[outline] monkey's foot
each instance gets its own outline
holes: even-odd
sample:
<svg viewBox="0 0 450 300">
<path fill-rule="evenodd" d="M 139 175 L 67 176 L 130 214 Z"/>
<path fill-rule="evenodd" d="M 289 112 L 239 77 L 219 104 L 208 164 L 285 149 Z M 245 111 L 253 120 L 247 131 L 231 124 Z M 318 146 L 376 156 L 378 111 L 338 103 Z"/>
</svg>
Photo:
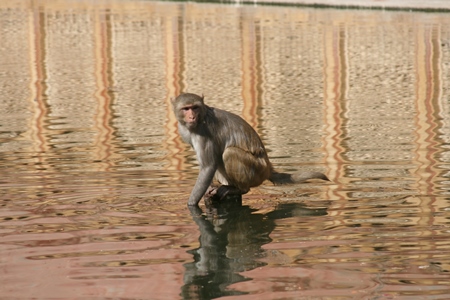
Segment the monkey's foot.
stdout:
<svg viewBox="0 0 450 300">
<path fill-rule="evenodd" d="M 210 186 L 204 195 L 205 199 L 209 199 L 217 201 L 221 201 L 222 200 L 228 196 L 233 195 L 242 195 L 242 192 L 237 188 L 232 186 L 222 185 L 218 187 L 216 186 Z"/>
<path fill-rule="evenodd" d="M 210 186 L 207 190 L 204 196 L 206 198 L 204 199 L 209 199 L 218 201 L 223 199 L 227 194 L 227 191 L 222 188 L 222 186 Z"/>
<path fill-rule="evenodd" d="M 205 198 L 209 198 L 213 197 L 216 193 L 216 191 L 218 187 L 214 186 L 210 185 L 204 195 Z"/>
</svg>

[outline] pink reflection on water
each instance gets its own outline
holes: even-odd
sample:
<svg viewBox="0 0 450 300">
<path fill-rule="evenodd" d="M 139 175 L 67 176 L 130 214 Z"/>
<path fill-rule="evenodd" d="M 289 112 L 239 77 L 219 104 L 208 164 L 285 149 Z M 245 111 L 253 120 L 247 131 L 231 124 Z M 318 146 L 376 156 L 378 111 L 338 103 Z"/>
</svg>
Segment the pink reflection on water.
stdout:
<svg viewBox="0 0 450 300">
<path fill-rule="evenodd" d="M 94 230 L 80 230 L 66 233 L 10 234 L 2 239 L 1 249 L 2 255 L 2 294 L 26 298 L 47 298 L 52 297 L 61 298 L 94 297 L 98 296 L 107 297 L 134 297 L 158 299 L 177 298 L 183 281 L 183 262 L 191 260 L 191 255 L 177 245 L 189 245 L 196 242 L 197 234 L 196 228 L 191 225 L 182 227 L 176 226 L 157 226 L 109 228 Z M 63 231 L 65 222 L 54 220 Z M 173 244 L 176 239 L 177 246 Z"/>
</svg>

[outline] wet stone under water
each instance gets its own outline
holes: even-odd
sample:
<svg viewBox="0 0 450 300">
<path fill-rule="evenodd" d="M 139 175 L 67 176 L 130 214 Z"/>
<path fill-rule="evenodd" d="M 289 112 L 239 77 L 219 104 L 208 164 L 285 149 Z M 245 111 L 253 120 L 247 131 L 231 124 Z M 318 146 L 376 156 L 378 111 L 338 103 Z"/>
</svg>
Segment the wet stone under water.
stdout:
<svg viewBox="0 0 450 300">
<path fill-rule="evenodd" d="M 450 299 L 450 94 L 450 16 L 448 12 L 392 11 L 134 1 L 50 1 L 24 2 L 9 0 L 0 2 L 0 256 L 0 296 L 5 299 L 48 299 L 52 298 L 121 299 L 257 299 L 348 298 L 363 299 Z M 298 185 L 276 186 L 266 183 L 240 198 L 191 210 L 185 206 L 199 169 L 194 154 L 179 138 L 169 99 L 184 91 L 205 95 L 206 103 L 241 115 L 259 132 L 277 169 L 289 172 L 308 170 L 325 172 L 332 182 L 316 181 Z"/>
</svg>

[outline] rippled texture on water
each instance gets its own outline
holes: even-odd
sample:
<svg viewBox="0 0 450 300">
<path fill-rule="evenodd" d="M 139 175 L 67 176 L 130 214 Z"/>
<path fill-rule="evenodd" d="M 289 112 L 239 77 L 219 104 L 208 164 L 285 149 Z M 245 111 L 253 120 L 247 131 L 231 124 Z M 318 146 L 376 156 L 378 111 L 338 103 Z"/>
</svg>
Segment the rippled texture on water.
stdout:
<svg viewBox="0 0 450 300">
<path fill-rule="evenodd" d="M 0 294 L 3 299 L 34 298 L 209 299 L 223 297 L 249 299 L 347 298 L 364 299 L 450 299 L 450 177 L 450 15 L 446 13 L 324 9 L 135 1 L 6 1 L 0 2 L 0 232 Z M 199 170 L 193 152 L 179 140 L 169 98 L 186 91 L 205 95 L 207 103 L 240 114 L 261 134 L 276 168 L 287 171 L 316 170 L 326 172 L 332 183 L 315 182 L 291 186 L 262 185 L 243 197 L 243 204 L 230 202 L 211 209 L 186 209 L 186 202 Z"/>
</svg>

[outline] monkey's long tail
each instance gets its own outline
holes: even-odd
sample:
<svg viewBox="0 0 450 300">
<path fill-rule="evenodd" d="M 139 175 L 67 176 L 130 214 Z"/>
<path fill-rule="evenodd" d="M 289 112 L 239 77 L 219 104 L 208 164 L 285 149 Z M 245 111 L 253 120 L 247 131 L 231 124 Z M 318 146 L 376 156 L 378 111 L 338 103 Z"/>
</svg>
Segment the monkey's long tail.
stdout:
<svg viewBox="0 0 450 300">
<path fill-rule="evenodd" d="M 327 181 L 330 181 L 326 175 L 320 172 L 309 171 L 305 172 L 292 174 L 277 172 L 273 171 L 269 180 L 276 185 L 287 184 L 301 183 L 311 179 L 319 179 Z"/>
</svg>

